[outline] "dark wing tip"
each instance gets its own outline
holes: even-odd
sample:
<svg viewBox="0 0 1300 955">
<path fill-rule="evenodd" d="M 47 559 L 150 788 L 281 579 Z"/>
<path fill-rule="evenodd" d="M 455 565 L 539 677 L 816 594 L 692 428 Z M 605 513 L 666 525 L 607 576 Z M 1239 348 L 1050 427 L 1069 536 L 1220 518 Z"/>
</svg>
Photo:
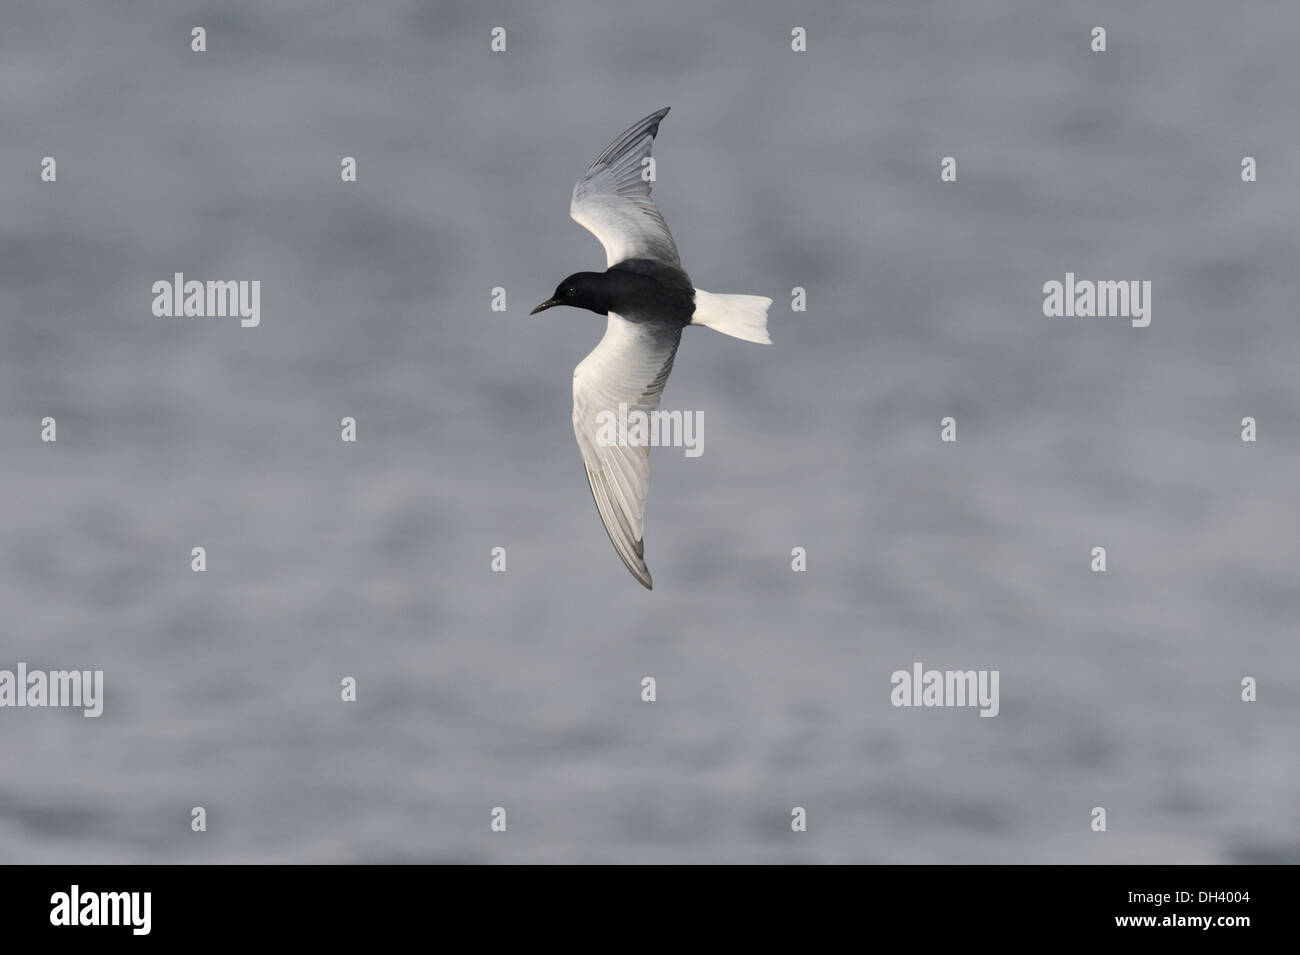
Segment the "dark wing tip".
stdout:
<svg viewBox="0 0 1300 955">
<path fill-rule="evenodd" d="M 588 173 L 600 166 L 611 162 L 635 145 L 641 143 L 648 134 L 652 140 L 656 137 L 660 123 L 670 110 L 670 107 L 665 107 L 640 120 L 628 128 L 611 142 L 591 164 L 588 168 Z"/>
</svg>

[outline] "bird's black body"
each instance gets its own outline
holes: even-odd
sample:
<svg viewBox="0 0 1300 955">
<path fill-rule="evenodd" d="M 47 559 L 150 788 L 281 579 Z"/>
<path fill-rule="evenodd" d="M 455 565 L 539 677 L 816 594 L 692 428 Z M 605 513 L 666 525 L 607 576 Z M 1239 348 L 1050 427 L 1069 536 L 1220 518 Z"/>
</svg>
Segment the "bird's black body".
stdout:
<svg viewBox="0 0 1300 955">
<path fill-rule="evenodd" d="M 586 309 L 601 314 L 615 313 L 632 322 L 651 322 L 680 326 L 689 324 L 695 308 L 694 296 L 695 290 L 689 277 L 682 269 L 650 259 L 634 258 L 619 262 L 602 273 L 584 272 L 571 275 L 557 286 L 554 296 L 536 310 L 564 305 Z"/>
</svg>

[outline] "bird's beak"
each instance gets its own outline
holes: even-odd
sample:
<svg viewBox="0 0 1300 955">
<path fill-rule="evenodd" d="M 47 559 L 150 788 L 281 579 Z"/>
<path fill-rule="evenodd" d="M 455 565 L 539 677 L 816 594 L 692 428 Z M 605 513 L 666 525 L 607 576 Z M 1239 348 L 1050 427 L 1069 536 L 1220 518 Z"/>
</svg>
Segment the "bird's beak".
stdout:
<svg viewBox="0 0 1300 955">
<path fill-rule="evenodd" d="M 560 303 L 554 298 L 540 304 L 532 310 L 529 314 L 534 315 Z"/>
</svg>

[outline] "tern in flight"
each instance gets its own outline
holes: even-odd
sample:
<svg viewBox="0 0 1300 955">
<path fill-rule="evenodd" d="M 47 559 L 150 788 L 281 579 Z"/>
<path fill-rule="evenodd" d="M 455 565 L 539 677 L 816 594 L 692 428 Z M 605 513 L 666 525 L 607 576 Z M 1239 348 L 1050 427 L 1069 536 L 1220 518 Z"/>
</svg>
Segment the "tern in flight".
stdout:
<svg viewBox="0 0 1300 955">
<path fill-rule="evenodd" d="M 595 503 L 614 547 L 633 576 L 649 590 L 653 581 L 644 558 L 643 527 L 649 480 L 649 442 L 602 441 L 599 417 L 640 411 L 648 418 L 658 407 L 685 326 L 701 325 L 749 342 L 770 343 L 765 322 L 771 298 L 750 295 L 716 294 L 697 289 L 681 265 L 676 247 L 663 218 L 651 199 L 651 151 L 660 123 L 669 111 L 666 107 L 642 119 L 617 137 L 594 161 L 573 189 L 570 216 L 597 237 L 607 253 L 607 270 L 570 274 L 532 314 L 563 304 L 607 315 L 606 332 L 594 350 L 575 368 L 573 379 L 573 423 Z"/>
</svg>

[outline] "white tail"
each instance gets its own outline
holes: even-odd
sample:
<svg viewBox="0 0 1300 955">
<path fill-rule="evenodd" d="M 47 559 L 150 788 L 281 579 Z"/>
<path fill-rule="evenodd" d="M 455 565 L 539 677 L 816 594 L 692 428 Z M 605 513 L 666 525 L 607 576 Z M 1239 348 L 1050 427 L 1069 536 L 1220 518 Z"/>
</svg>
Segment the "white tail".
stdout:
<svg viewBox="0 0 1300 955">
<path fill-rule="evenodd" d="M 716 294 L 696 289 L 694 295 L 695 308 L 691 324 L 709 327 L 722 333 L 743 340 L 756 343 L 771 344 L 767 329 L 767 311 L 772 303 L 772 298 L 739 294 Z"/>
</svg>

